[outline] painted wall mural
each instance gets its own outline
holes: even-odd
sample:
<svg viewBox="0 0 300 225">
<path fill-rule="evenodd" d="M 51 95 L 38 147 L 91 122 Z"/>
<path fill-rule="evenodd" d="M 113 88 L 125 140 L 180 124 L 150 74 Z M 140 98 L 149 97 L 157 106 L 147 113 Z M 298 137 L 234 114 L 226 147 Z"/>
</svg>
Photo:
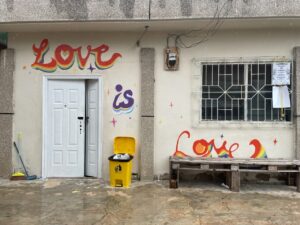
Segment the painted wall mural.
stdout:
<svg viewBox="0 0 300 225">
<path fill-rule="evenodd" d="M 133 91 L 129 89 L 123 92 L 123 87 L 120 83 L 115 86 L 115 90 L 117 91 L 116 97 L 115 95 L 112 107 L 113 105 L 113 111 L 117 114 L 126 114 L 132 112 L 134 108 L 134 104 Z"/>
<path fill-rule="evenodd" d="M 234 158 L 234 152 L 239 150 L 239 144 L 237 143 L 233 143 L 230 145 L 227 144 L 227 141 L 223 141 L 223 143 L 219 146 L 216 145 L 214 139 L 208 141 L 204 139 L 200 139 L 193 142 L 193 152 L 194 152 L 196 156 L 208 158 L 206 157 L 212 157 L 212 152 L 214 151 L 220 159 L 221 158 Z M 250 158 L 267 158 L 267 154 L 265 149 L 262 145 L 258 139 L 254 139 L 250 141 L 249 145 L 254 147 L 254 151 Z M 183 136 L 187 136 L 188 139 L 191 136 L 189 131 L 185 130 L 185 131 L 181 132 L 177 139 L 176 148 L 174 154 L 173 152 L 173 156 L 183 157 L 187 157 L 191 155 L 186 154 L 183 150 L 179 149 L 179 142 L 182 138 Z"/>
<path fill-rule="evenodd" d="M 92 54 L 95 59 L 95 67 L 101 70 L 107 69 L 113 66 L 115 62 L 118 58 L 122 57 L 120 53 L 113 53 L 111 57 L 107 60 L 103 60 L 102 55 L 108 52 L 109 48 L 107 45 L 103 44 L 97 47 L 93 48 L 89 45 L 87 47 L 87 51 L 86 55 L 82 56 L 82 46 L 74 48 L 69 45 L 65 44 L 60 45 L 55 48 L 53 57 L 47 62 L 45 62 L 45 56 L 49 49 L 49 43 L 48 39 L 43 39 L 38 47 L 34 43 L 32 47 L 34 55 L 36 56 L 34 63 L 31 65 L 33 69 L 40 70 L 46 72 L 55 72 L 59 68 L 63 70 L 66 70 L 72 67 L 76 60 L 78 68 L 82 70 L 86 68 L 89 59 Z M 89 68 L 93 67 L 91 64 Z"/>
</svg>

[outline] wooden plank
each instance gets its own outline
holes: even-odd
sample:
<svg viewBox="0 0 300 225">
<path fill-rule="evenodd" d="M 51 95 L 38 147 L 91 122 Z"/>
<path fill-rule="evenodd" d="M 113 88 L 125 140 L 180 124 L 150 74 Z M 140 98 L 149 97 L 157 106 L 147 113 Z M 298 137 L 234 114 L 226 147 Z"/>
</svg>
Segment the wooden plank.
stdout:
<svg viewBox="0 0 300 225">
<path fill-rule="evenodd" d="M 179 167 L 179 164 L 172 163 L 172 169 L 175 170 Z"/>
<path fill-rule="evenodd" d="M 200 168 L 204 170 L 207 169 L 208 171 L 209 167 L 210 169 L 209 164 L 200 164 Z"/>
<path fill-rule="evenodd" d="M 296 160 L 278 159 L 245 159 L 239 158 L 235 159 L 221 158 L 210 158 L 192 157 L 188 157 L 182 158 L 174 156 L 173 156 L 169 158 L 171 161 L 180 162 L 197 163 L 202 162 L 208 164 L 212 164 L 210 163 L 217 164 L 224 164 L 239 163 L 249 165 L 300 165 L 300 160 Z"/>
<path fill-rule="evenodd" d="M 288 174 L 287 185 L 290 186 L 296 186 L 296 178 L 295 174 L 289 173 Z"/>
<path fill-rule="evenodd" d="M 268 170 L 271 171 L 277 171 L 278 170 L 277 166 L 272 165 L 268 165 Z"/>
<path fill-rule="evenodd" d="M 172 163 L 173 162 L 169 161 L 169 188 L 173 188 L 174 183 L 173 185 L 174 181 L 173 183 L 174 179 L 173 181 L 173 174 Z"/>
<path fill-rule="evenodd" d="M 226 182 L 225 182 L 227 186 L 229 186 L 231 189 L 231 170 L 230 172 L 226 172 Z"/>
<path fill-rule="evenodd" d="M 175 179 L 171 179 L 170 182 L 170 187 L 171 189 L 175 189 L 178 188 L 177 181 Z"/>
<path fill-rule="evenodd" d="M 238 171 L 239 169 L 239 165 L 235 164 L 231 165 L 230 169 L 233 171 Z"/>
<path fill-rule="evenodd" d="M 240 188 L 240 177 L 239 166 L 238 164 L 234 164 L 230 166 L 231 171 L 230 174 L 230 187 L 231 191 L 235 192 L 239 192 Z"/>
<path fill-rule="evenodd" d="M 197 171 L 201 171 L 214 172 L 212 171 L 220 172 L 231 171 L 231 169 L 220 168 L 206 169 L 197 168 L 185 167 L 180 167 L 179 170 L 184 170 Z"/>
<path fill-rule="evenodd" d="M 238 171 L 231 171 L 230 174 L 230 184 L 229 186 L 231 191 L 235 192 L 239 192 L 240 190 L 240 172 Z"/>
<path fill-rule="evenodd" d="M 179 170 L 180 166 L 178 166 L 176 176 L 177 187 L 179 187 Z"/>
<path fill-rule="evenodd" d="M 280 170 L 274 171 L 263 169 L 239 169 L 240 172 L 248 172 L 263 173 L 296 173 L 299 171 L 297 170 Z"/>
<path fill-rule="evenodd" d="M 184 163 L 193 165 L 206 164 L 210 164 L 225 165 L 238 164 L 246 166 L 251 165 L 255 166 L 256 165 L 262 165 L 269 166 L 267 165 L 274 166 L 298 166 L 298 164 L 294 162 L 277 162 L 279 161 L 274 162 L 270 161 L 271 162 L 249 161 L 203 161 L 199 161 L 179 160 L 173 160 L 172 162 L 180 163 L 180 164 Z"/>
</svg>

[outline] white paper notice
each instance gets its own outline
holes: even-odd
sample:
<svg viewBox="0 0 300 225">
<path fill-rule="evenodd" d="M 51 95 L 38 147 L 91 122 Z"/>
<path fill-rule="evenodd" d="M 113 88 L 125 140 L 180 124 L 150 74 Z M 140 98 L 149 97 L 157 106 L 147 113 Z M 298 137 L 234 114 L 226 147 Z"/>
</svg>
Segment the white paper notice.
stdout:
<svg viewBox="0 0 300 225">
<path fill-rule="evenodd" d="M 288 88 L 287 86 L 273 86 L 272 95 L 273 104 L 273 108 L 290 108 L 290 100 Z"/>
<path fill-rule="evenodd" d="M 290 85 L 290 63 L 273 63 L 272 68 L 272 85 Z"/>
</svg>

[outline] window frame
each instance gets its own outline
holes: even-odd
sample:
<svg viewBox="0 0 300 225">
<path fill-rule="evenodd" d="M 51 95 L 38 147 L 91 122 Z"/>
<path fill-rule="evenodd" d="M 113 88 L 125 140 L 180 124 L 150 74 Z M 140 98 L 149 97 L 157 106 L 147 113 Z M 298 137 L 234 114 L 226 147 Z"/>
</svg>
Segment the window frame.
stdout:
<svg viewBox="0 0 300 225">
<path fill-rule="evenodd" d="M 292 127 L 293 125 L 293 88 L 294 90 L 293 79 L 294 74 L 293 67 L 293 61 L 284 57 L 256 57 L 254 58 L 232 58 L 222 59 L 218 58 L 202 59 L 192 59 L 192 81 L 191 85 L 192 93 L 191 117 L 192 121 L 192 127 L 196 128 L 199 127 L 207 127 L 205 128 L 213 127 L 258 127 Z M 270 120 L 262 121 L 257 121 L 247 120 L 247 117 L 243 118 L 246 120 L 208 120 L 202 119 L 202 93 L 203 87 L 202 83 L 203 79 L 203 64 L 241 64 L 245 65 L 244 69 L 245 69 L 244 73 L 248 75 L 248 64 L 272 64 L 277 62 L 285 62 L 291 64 L 291 106 L 291 121 Z M 244 82 L 244 86 L 246 86 L 248 82 Z M 247 108 L 244 108 L 246 113 Z M 246 91 L 249 88 L 245 88 Z M 244 92 L 247 94 L 247 91 Z"/>
</svg>

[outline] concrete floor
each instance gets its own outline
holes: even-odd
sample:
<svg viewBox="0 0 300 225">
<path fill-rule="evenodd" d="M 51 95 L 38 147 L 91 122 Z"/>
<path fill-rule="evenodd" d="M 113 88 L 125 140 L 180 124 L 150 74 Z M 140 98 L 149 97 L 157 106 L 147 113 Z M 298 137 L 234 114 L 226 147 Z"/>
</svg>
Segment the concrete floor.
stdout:
<svg viewBox="0 0 300 225">
<path fill-rule="evenodd" d="M 60 225 L 75 224 L 82 225 L 99 224 L 118 225 L 125 224 L 132 225 L 155 224 L 169 225 L 178 224 L 182 225 L 205 224 L 265 224 L 300 224 L 300 194 L 296 192 L 294 187 L 290 187 L 283 185 L 243 185 L 241 193 L 232 193 L 220 184 L 184 184 L 178 189 L 169 189 L 167 181 L 151 182 L 133 182 L 131 189 L 112 188 L 94 179 L 51 179 L 45 181 L 41 180 L 33 181 L 16 181 L 0 180 L 0 224 L 7 225 L 23 224 L 28 225 L 55 224 Z"/>
</svg>

